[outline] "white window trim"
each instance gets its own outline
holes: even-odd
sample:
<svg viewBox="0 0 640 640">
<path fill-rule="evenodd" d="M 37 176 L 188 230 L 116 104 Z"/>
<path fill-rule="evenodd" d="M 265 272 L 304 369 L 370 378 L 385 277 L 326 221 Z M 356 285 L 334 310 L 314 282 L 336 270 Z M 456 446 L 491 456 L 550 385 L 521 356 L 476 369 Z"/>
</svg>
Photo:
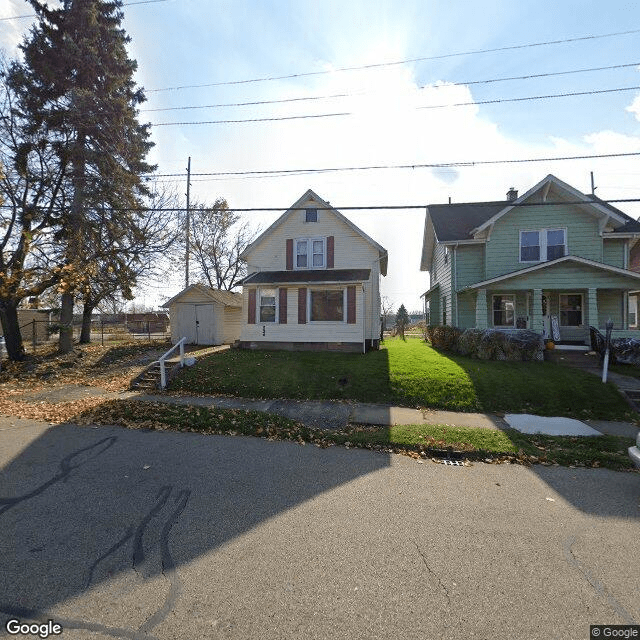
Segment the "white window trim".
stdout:
<svg viewBox="0 0 640 640">
<path fill-rule="evenodd" d="M 270 325 L 279 323 L 279 291 L 278 287 L 258 287 L 256 297 L 257 297 L 256 306 L 256 324 L 268 324 Z M 273 322 L 265 321 L 261 320 L 260 314 L 261 308 L 261 301 L 262 291 L 266 291 L 271 290 L 275 291 L 275 316 Z"/>
<path fill-rule="evenodd" d="M 519 263 L 528 264 L 535 264 L 547 261 L 547 232 L 552 231 L 558 231 L 562 230 L 564 233 L 564 256 L 568 255 L 568 229 L 565 227 L 546 227 L 548 228 L 536 229 L 520 229 L 519 234 L 518 259 Z M 532 233 L 537 231 L 539 239 L 540 255 L 540 260 L 522 260 L 522 233 Z"/>
<path fill-rule="evenodd" d="M 584 294 L 580 292 L 560 292 L 558 296 L 558 322 L 560 327 L 570 328 L 579 328 L 584 327 L 585 317 L 584 298 Z M 576 295 L 581 297 L 580 309 L 581 315 L 581 323 L 578 325 L 566 325 L 562 324 L 562 317 L 561 298 L 564 294 L 564 296 Z"/>
<path fill-rule="evenodd" d="M 516 323 L 516 294 L 504 293 L 506 294 L 493 294 L 491 301 L 491 321 L 493 327 L 515 327 Z M 513 322 L 510 324 L 495 324 L 494 309 L 494 300 L 496 297 L 507 298 L 511 298 L 513 302 Z"/>
<path fill-rule="evenodd" d="M 312 237 L 308 238 L 296 238 L 294 241 L 294 270 L 302 270 L 325 269 L 327 264 L 326 237 Z M 322 266 L 314 266 L 311 264 L 313 261 L 313 242 L 323 242 L 323 250 L 322 254 L 323 258 L 323 262 Z M 297 258 L 298 254 L 297 250 L 299 242 L 307 242 L 307 267 L 299 267 L 297 264 Z"/>
<path fill-rule="evenodd" d="M 307 322 L 314 325 L 334 325 L 346 324 L 347 320 L 347 287 L 316 287 L 318 286 L 308 288 L 307 293 Z M 342 291 L 343 295 L 343 320 L 324 321 L 311 319 L 311 313 L 312 309 L 311 300 L 311 291 Z"/>
</svg>

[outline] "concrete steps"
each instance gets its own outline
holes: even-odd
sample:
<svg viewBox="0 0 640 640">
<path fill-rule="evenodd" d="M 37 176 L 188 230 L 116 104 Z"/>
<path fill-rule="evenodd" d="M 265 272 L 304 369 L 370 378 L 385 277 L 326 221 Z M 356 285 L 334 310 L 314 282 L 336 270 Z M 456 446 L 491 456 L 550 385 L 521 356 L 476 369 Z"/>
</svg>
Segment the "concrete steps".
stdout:
<svg viewBox="0 0 640 640">
<path fill-rule="evenodd" d="M 145 371 L 132 381 L 130 387 L 132 390 L 145 391 L 145 390 L 154 391 L 160 389 L 161 375 L 160 368 L 160 364 L 157 362 L 149 366 Z"/>
</svg>

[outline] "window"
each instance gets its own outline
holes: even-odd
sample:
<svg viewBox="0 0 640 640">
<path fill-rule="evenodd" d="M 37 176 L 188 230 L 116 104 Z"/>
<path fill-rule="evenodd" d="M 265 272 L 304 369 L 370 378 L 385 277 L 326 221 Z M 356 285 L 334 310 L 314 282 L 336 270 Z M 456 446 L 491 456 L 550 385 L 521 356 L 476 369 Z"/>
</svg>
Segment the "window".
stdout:
<svg viewBox="0 0 640 640">
<path fill-rule="evenodd" d="M 446 296 L 442 296 L 442 324 L 443 326 L 447 324 L 447 316 L 446 303 L 447 301 Z"/>
<path fill-rule="evenodd" d="M 344 310 L 345 306 L 343 289 L 337 290 L 310 290 L 310 321 L 327 322 L 340 322 L 344 321 Z"/>
<path fill-rule="evenodd" d="M 276 289 L 259 289 L 259 322 L 263 323 L 276 321 Z"/>
<path fill-rule="evenodd" d="M 310 222 L 317 222 L 317 209 L 315 208 L 307 208 L 305 211 L 305 221 L 309 223 Z"/>
<path fill-rule="evenodd" d="M 318 238 L 306 239 L 298 239 L 295 241 L 296 251 L 296 269 L 317 268 L 325 268 L 325 250 L 326 238 Z"/>
<path fill-rule="evenodd" d="M 308 242 L 305 238 L 305 240 L 296 240 L 296 268 L 308 268 L 307 252 Z"/>
<path fill-rule="evenodd" d="M 444 263 L 447 264 L 448 264 L 449 258 L 449 251 L 448 247 L 445 247 L 444 252 Z"/>
<path fill-rule="evenodd" d="M 582 326 L 582 318 L 583 298 L 582 294 L 561 294 L 559 299 L 560 325 L 567 327 L 575 327 Z"/>
<path fill-rule="evenodd" d="M 540 233 L 537 231 L 522 231 L 520 234 L 520 262 L 536 261 L 540 261 Z"/>
<path fill-rule="evenodd" d="M 562 257 L 566 254 L 566 233 L 565 229 L 543 229 L 534 231 L 520 231 L 520 262 L 533 262 L 553 260 Z"/>
<path fill-rule="evenodd" d="M 492 298 L 492 308 L 493 326 L 499 327 L 504 326 L 514 326 L 515 314 L 515 302 L 514 295 L 494 295 Z"/>
<path fill-rule="evenodd" d="M 548 229 L 546 232 L 547 239 L 546 246 L 546 260 L 553 260 L 565 256 L 565 233 L 564 229 Z"/>
</svg>

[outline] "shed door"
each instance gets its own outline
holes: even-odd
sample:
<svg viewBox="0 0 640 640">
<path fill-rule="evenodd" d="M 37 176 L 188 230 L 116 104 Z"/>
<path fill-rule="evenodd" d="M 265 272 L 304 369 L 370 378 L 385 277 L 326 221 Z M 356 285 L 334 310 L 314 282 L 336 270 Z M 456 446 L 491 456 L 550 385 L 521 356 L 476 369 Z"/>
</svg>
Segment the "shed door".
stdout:
<svg viewBox="0 0 640 640">
<path fill-rule="evenodd" d="M 209 345 L 215 344 L 215 317 L 213 304 L 195 304 L 196 344 Z"/>
</svg>

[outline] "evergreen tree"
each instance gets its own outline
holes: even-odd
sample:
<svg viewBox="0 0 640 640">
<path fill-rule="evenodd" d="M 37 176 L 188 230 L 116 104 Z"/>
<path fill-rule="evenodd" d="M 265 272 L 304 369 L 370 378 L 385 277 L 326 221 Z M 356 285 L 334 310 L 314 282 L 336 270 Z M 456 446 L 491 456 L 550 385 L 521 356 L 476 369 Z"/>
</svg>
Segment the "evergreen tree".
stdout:
<svg viewBox="0 0 640 640">
<path fill-rule="evenodd" d="M 52 9 L 38 0 L 29 0 L 39 19 L 21 46 L 25 61 L 11 67 L 10 82 L 20 101 L 20 107 L 35 129 L 45 128 L 61 165 L 65 165 L 68 198 L 60 214 L 62 224 L 58 239 L 63 244 L 65 276 L 60 280 L 59 289 L 62 296 L 60 351 L 66 352 L 72 349 L 72 314 L 75 294 L 87 286 L 98 265 L 98 258 L 109 261 L 109 245 L 113 266 L 117 267 L 116 256 L 124 234 L 138 232 L 137 219 L 145 214 L 137 211 L 148 192 L 143 176 L 154 169 L 144 161 L 151 147 L 149 126 L 138 123 L 138 107 L 145 99 L 142 90 L 136 87 L 133 76 L 138 65 L 128 57 L 126 46 L 130 39 L 122 28 L 121 0 L 64 0 L 62 8 Z M 112 242 L 104 243 L 105 234 Z"/>
<path fill-rule="evenodd" d="M 397 312 L 396 317 L 396 327 L 404 340 L 404 332 L 405 328 L 409 323 L 409 318 L 408 313 L 404 305 L 402 303 Z"/>
</svg>

